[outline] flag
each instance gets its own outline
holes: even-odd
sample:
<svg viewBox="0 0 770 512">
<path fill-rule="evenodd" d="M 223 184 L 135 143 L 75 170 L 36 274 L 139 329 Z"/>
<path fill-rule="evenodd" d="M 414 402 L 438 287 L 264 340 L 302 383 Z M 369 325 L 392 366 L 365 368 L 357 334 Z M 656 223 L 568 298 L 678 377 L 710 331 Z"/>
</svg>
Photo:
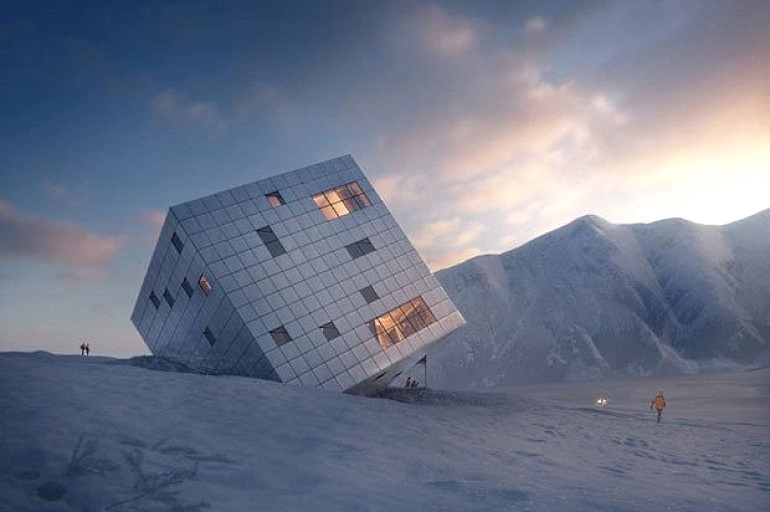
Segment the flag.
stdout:
<svg viewBox="0 0 770 512">
<path fill-rule="evenodd" d="M 419 360 L 418 360 L 416 364 L 427 364 L 427 354 L 426 354 Z"/>
</svg>

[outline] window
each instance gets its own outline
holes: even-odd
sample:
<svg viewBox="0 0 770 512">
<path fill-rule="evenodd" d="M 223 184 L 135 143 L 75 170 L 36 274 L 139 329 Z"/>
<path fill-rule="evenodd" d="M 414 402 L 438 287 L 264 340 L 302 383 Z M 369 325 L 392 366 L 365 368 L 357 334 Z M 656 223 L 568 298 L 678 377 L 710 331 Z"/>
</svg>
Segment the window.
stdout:
<svg viewBox="0 0 770 512">
<path fill-rule="evenodd" d="M 340 336 L 341 334 L 332 321 L 321 326 L 320 327 L 323 333 L 327 340 L 331 340 L 335 338 Z"/>
<path fill-rule="evenodd" d="M 267 200 L 271 207 L 276 208 L 282 205 L 286 204 L 284 200 L 278 191 L 275 191 L 267 194 L 266 195 Z"/>
<path fill-rule="evenodd" d="M 422 298 L 418 297 L 370 321 L 369 325 L 378 342 L 383 349 L 387 349 L 411 335 L 425 328 L 429 325 L 437 321 L 435 316 Z"/>
<path fill-rule="evenodd" d="M 204 331 L 204 335 L 211 346 L 213 346 L 214 345 L 216 341 L 216 337 L 208 326 Z"/>
<path fill-rule="evenodd" d="M 358 291 L 362 296 L 367 303 L 371 303 L 379 299 L 378 295 L 372 286 L 368 286 Z"/>
<path fill-rule="evenodd" d="M 174 232 L 171 239 L 172 243 L 179 254 L 181 254 L 184 245 L 180 238 L 178 236 L 176 232 Z"/>
<path fill-rule="evenodd" d="M 264 227 L 258 229 L 257 232 L 270 253 L 274 257 L 283 254 L 287 252 L 269 225 Z"/>
<path fill-rule="evenodd" d="M 207 295 L 212 291 L 212 287 L 208 280 L 207 280 L 203 274 L 199 278 L 198 282 L 201 288 L 205 295 Z"/>
<path fill-rule="evenodd" d="M 375 248 L 369 239 L 365 238 L 346 246 L 346 248 L 353 259 L 363 256 L 371 252 L 375 251 Z"/>
<path fill-rule="evenodd" d="M 371 202 L 357 182 L 352 182 L 345 185 L 327 190 L 313 196 L 313 200 L 321 211 L 326 219 L 329 220 L 346 215 L 360 209 L 370 206 Z"/>
<path fill-rule="evenodd" d="M 188 297 L 192 297 L 194 291 L 188 280 L 184 278 L 181 286 L 187 295 Z"/>
<path fill-rule="evenodd" d="M 160 307 L 160 301 L 156 294 L 152 290 L 149 297 L 151 301 L 156 309 Z"/>
<path fill-rule="evenodd" d="M 293 340 L 284 326 L 281 326 L 269 332 L 277 346 L 280 346 L 289 342 Z"/>
<path fill-rule="evenodd" d="M 170 307 L 173 307 L 175 301 L 173 296 L 171 294 L 167 288 L 166 287 L 163 294 L 164 298 Z"/>
</svg>

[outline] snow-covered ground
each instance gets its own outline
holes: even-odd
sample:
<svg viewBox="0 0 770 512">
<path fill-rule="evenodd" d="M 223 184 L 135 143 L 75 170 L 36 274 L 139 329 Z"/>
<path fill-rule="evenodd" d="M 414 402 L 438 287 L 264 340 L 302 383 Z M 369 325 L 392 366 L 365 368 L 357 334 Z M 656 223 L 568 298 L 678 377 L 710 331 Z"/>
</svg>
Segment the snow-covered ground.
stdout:
<svg viewBox="0 0 770 512">
<path fill-rule="evenodd" d="M 770 369 L 688 377 L 518 386 L 510 390 L 455 392 L 392 389 L 390 399 L 363 398 L 242 378 L 156 371 L 108 358 L 0 353 L 0 511 L 356 511 L 632 511 L 770 511 Z M 647 405 L 659 386 L 665 387 L 669 405 L 660 425 Z M 611 399 L 606 410 L 596 409 L 592 402 L 602 393 Z"/>
</svg>

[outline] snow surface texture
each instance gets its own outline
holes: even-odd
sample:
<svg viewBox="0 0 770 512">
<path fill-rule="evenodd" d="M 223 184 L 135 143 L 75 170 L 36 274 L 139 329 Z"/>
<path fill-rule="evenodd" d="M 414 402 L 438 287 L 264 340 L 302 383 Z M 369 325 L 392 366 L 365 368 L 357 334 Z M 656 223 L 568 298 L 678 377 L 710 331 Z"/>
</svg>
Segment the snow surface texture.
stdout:
<svg viewBox="0 0 770 512">
<path fill-rule="evenodd" d="M 447 337 L 429 356 L 431 383 L 443 388 L 482 387 L 534 381 L 555 381 L 618 376 L 689 374 L 704 370 L 746 368 L 770 365 L 770 209 L 726 226 L 704 226 L 675 218 L 645 225 L 615 225 L 589 215 L 506 253 L 478 257 L 436 274 L 439 280 L 468 323 Z"/>
<path fill-rule="evenodd" d="M 210 376 L 147 369 L 128 361 L 47 354 L 0 353 L 0 510 L 5 511 L 345 511 L 659 511 L 770 511 L 770 371 L 595 383 L 525 385 L 512 390 L 450 392 L 390 389 L 390 400 L 359 397 L 232 376 Z M 659 426 L 648 404 L 660 385 L 665 386 L 669 405 Z M 611 399 L 605 410 L 592 407 L 599 394 Z"/>
</svg>

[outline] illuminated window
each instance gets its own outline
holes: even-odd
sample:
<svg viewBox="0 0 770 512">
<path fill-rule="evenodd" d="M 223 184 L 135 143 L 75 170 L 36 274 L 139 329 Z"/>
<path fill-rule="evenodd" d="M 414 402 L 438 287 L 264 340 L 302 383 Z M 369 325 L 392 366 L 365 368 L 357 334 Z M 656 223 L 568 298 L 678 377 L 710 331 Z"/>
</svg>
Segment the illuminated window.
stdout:
<svg viewBox="0 0 770 512">
<path fill-rule="evenodd" d="M 209 344 L 213 346 L 216 341 L 216 338 L 213 333 L 208 326 L 204 331 L 204 335 L 209 343 Z"/>
<path fill-rule="evenodd" d="M 175 302 L 173 297 L 167 288 L 166 287 L 163 294 L 164 298 L 170 307 L 173 307 L 174 303 Z"/>
<path fill-rule="evenodd" d="M 327 340 L 331 340 L 340 336 L 341 334 L 333 322 L 328 322 L 330 323 L 325 324 L 320 327 L 323 333 Z"/>
<path fill-rule="evenodd" d="M 279 327 L 270 331 L 271 336 L 277 345 L 280 346 L 289 342 L 293 340 L 284 326 Z"/>
<path fill-rule="evenodd" d="M 362 296 L 367 303 L 371 303 L 379 299 L 378 295 L 372 286 L 368 286 L 358 291 Z"/>
<path fill-rule="evenodd" d="M 176 233 L 177 232 L 174 232 L 171 239 L 172 243 L 177 251 L 180 255 L 184 246 L 184 244 L 183 243 Z"/>
<path fill-rule="evenodd" d="M 436 322 L 436 318 L 422 298 L 418 297 L 370 321 L 369 326 L 381 347 L 387 349 L 411 335 L 425 328 L 429 325 Z"/>
<path fill-rule="evenodd" d="M 327 190 L 312 197 L 314 201 L 327 220 L 335 219 L 371 205 L 371 202 L 357 182 L 352 182 L 345 185 Z"/>
<path fill-rule="evenodd" d="M 206 276 L 202 275 L 199 278 L 198 282 L 201 288 L 205 295 L 207 295 L 212 291 L 212 287 L 211 285 L 205 277 Z"/>
<path fill-rule="evenodd" d="M 156 309 L 160 307 L 160 301 L 156 294 L 152 290 L 150 294 L 150 299 Z"/>
<path fill-rule="evenodd" d="M 282 197 L 278 191 L 275 191 L 265 195 L 271 207 L 276 208 L 280 206 L 285 204 L 285 200 Z"/>
<path fill-rule="evenodd" d="M 367 238 L 366 238 L 346 246 L 346 248 L 353 259 L 363 256 L 367 254 L 376 250 L 371 241 Z"/>
<path fill-rule="evenodd" d="M 273 257 L 283 254 L 287 252 L 269 225 L 257 230 L 258 234 Z"/>
<path fill-rule="evenodd" d="M 194 291 L 188 280 L 184 278 L 181 286 L 187 295 L 188 297 L 192 297 Z"/>
</svg>

